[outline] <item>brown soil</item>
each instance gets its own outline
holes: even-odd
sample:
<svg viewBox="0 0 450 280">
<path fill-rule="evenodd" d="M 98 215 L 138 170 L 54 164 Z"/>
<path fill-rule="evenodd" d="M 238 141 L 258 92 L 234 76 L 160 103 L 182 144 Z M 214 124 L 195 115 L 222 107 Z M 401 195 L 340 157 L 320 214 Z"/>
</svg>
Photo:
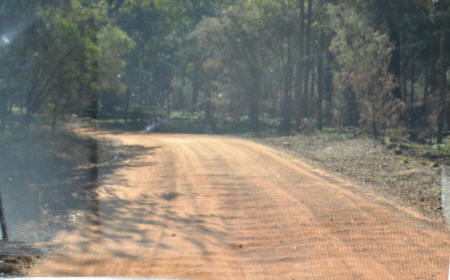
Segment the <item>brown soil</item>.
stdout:
<svg viewBox="0 0 450 280">
<path fill-rule="evenodd" d="M 231 138 L 211 136 L 139 134 L 96 134 L 100 137 L 111 140 L 118 146 L 141 146 L 140 156 L 125 160 L 114 172 L 98 169 L 98 204 L 92 213 L 82 212 L 78 229 L 59 235 L 51 244 L 57 248 L 52 257 L 40 260 L 30 272 L 30 276 L 135 276 L 198 279 L 443 279 L 447 277 L 450 253 L 450 235 L 446 226 L 433 223 L 415 212 L 407 211 L 359 186 L 317 169 L 284 153 L 253 142 Z M 102 164 L 102 152 L 97 158 Z"/>
<path fill-rule="evenodd" d="M 448 167 L 445 160 L 440 164 L 430 160 L 419 151 L 410 150 L 405 147 L 400 150 L 401 154 L 397 154 L 399 149 L 389 149 L 389 145 L 384 145 L 377 141 L 367 139 L 355 138 L 347 134 L 314 133 L 310 135 L 298 134 L 294 136 L 281 136 L 260 138 L 255 140 L 274 147 L 281 148 L 290 153 L 300 157 L 315 167 L 356 180 L 362 184 L 406 206 L 412 207 L 430 217 L 442 219 L 441 194 L 441 169 Z"/>
</svg>

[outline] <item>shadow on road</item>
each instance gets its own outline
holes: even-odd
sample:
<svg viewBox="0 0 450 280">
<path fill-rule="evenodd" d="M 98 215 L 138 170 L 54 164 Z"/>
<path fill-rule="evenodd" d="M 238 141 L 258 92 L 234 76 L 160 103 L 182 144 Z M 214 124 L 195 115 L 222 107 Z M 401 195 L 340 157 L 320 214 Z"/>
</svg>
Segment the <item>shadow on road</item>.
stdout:
<svg viewBox="0 0 450 280">
<path fill-rule="evenodd" d="M 127 261 L 141 261 L 144 254 L 150 266 L 162 251 L 181 250 L 172 241 L 177 239 L 184 244 L 188 244 L 206 259 L 210 258 L 211 246 L 223 246 L 227 235 L 215 225 L 224 221 L 221 217 L 188 213 L 177 207 L 177 201 L 184 198 L 183 194 L 173 190 L 172 186 L 167 186 L 167 191 L 160 193 L 142 193 L 132 201 L 119 196 L 114 188 L 110 184 L 121 186 L 124 190 L 135 188 L 121 174 L 120 169 L 126 170 L 154 168 L 168 168 L 166 176 L 148 180 L 148 187 L 171 183 L 165 179 L 171 174 L 171 168 L 151 157 L 161 146 L 128 145 L 106 138 L 101 131 L 97 140 L 71 133 L 66 133 L 51 137 L 47 135 L 29 135 L 25 137 L 8 139 L 0 148 L 4 156 L 0 161 L 0 178 L 3 184 L 1 189 L 9 238 L 8 244 L 24 244 L 38 248 L 38 252 L 21 247 L 0 246 L 0 250 L 5 249 L 20 255 L 20 250 L 28 250 L 24 254 L 52 256 L 52 272 L 59 275 L 78 275 L 72 269 L 99 267 L 105 261 L 104 254 Z M 97 190 L 99 186 L 103 186 L 101 199 Z"/>
<path fill-rule="evenodd" d="M 130 159 L 151 153 L 156 147 L 150 147 L 116 145 L 106 140 L 101 141 L 67 132 L 53 134 L 41 133 L 20 133 L 0 138 L 0 190 L 8 240 L 12 242 L 47 242 L 61 230 L 71 230 L 83 211 L 89 210 L 96 213 L 98 206 L 95 190 L 98 186 L 98 168 L 102 168 L 103 174 L 112 173 L 117 169 L 128 166 Z M 98 159 L 101 154 L 101 163 Z"/>
</svg>

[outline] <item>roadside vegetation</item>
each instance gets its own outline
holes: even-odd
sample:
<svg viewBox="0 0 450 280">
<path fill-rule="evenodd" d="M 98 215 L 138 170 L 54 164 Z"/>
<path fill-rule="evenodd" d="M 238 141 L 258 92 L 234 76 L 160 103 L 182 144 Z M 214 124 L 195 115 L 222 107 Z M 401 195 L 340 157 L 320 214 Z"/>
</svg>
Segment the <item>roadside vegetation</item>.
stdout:
<svg viewBox="0 0 450 280">
<path fill-rule="evenodd" d="M 90 166 L 91 156 L 95 143 L 88 139 L 84 139 L 67 131 L 60 131 L 52 135 L 46 128 L 42 128 L 38 131 L 31 130 L 11 131 L 0 136 L 0 153 L 3 157 L 0 161 L 0 169 L 2 204 L 6 218 L 5 229 L 9 235 L 0 242 L 0 276 L 22 276 L 37 258 L 46 253 L 35 250 L 33 243 L 49 241 L 58 230 L 66 230 L 70 228 L 72 219 L 76 214 L 78 209 L 85 209 L 92 200 L 92 191 L 95 187 Z"/>
<path fill-rule="evenodd" d="M 374 138 L 406 139 L 422 144 L 441 143 L 449 132 L 448 63 L 450 50 L 448 22 L 449 8 L 446 0 L 383 1 L 365 0 L 288 0 L 284 1 L 262 0 L 181 1 L 161 0 L 107 0 L 33 1 L 19 0 L 6 2 L 0 6 L 0 132 L 19 127 L 26 129 L 48 125 L 55 131 L 74 116 L 93 119 L 109 125 L 128 125 L 133 129 L 154 124 L 170 126 L 160 130 L 223 132 L 233 130 L 260 131 L 274 125 L 282 132 L 297 131 L 302 132 L 313 129 L 357 127 Z M 171 117 L 180 124 L 172 126 Z M 186 127 L 194 122 L 196 127 Z"/>
<path fill-rule="evenodd" d="M 44 248 L 40 244 L 44 244 L 49 241 L 61 230 L 70 231 L 81 219 L 86 223 L 92 223 L 98 210 L 98 204 L 95 191 L 98 186 L 99 181 L 124 165 L 124 161 L 142 153 L 146 150 L 138 146 L 118 146 L 106 140 L 92 138 L 72 131 L 76 129 L 82 129 L 93 130 L 92 125 L 84 123 L 82 128 L 78 123 L 72 122 L 70 127 L 51 133 L 51 126 L 42 127 L 38 130 L 25 130 L 4 134 L 0 138 L 0 188 L 2 201 L 1 205 L 5 208 L 7 237 L 0 241 L 0 276 L 22 276 L 36 259 L 51 253 L 52 248 Z M 101 176 L 98 174 L 101 167 Z"/>
<path fill-rule="evenodd" d="M 24 275 L 26 271 L 30 268 L 33 262 L 33 258 L 28 256 L 18 256 L 20 257 L 10 256 L 0 255 L 0 277 L 19 277 Z"/>
<path fill-rule="evenodd" d="M 315 167 L 351 179 L 356 183 L 381 193 L 405 206 L 413 208 L 432 218 L 443 219 L 441 200 L 441 177 L 442 169 L 450 167 L 450 138 L 446 138 L 443 145 L 422 145 L 405 141 L 392 142 L 387 138 L 385 143 L 372 139 L 366 134 L 357 129 L 338 130 L 326 128 L 322 132 L 316 131 L 306 134 L 295 134 L 280 136 L 268 133 L 256 137 L 247 135 L 245 136 L 278 149 L 282 149 L 299 157 Z"/>
</svg>

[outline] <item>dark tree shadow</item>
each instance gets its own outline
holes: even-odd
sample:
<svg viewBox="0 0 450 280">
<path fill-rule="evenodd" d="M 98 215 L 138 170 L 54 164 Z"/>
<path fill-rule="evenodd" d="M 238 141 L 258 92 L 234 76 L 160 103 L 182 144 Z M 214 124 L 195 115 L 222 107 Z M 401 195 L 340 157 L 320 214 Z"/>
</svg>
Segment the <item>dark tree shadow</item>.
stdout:
<svg viewBox="0 0 450 280">
<path fill-rule="evenodd" d="M 103 174 L 113 174 L 116 169 L 129 166 L 132 158 L 148 155 L 157 147 L 130 146 L 118 145 L 105 140 L 101 141 L 71 133 L 61 133 L 56 135 L 34 134 L 27 133 L 22 135 L 18 134 L 0 139 L 0 190 L 7 233 L 9 242 L 47 242 L 61 230 L 70 230 L 76 222 L 78 214 L 88 209 L 94 212 L 98 211 L 98 205 L 95 189 L 99 186 L 98 169 L 101 168 Z M 140 164 L 152 165 L 149 161 Z"/>
<path fill-rule="evenodd" d="M 134 188 L 116 171 L 121 168 L 146 167 L 152 168 L 157 163 L 152 161 L 151 155 L 161 147 L 148 147 L 137 145 L 124 145 L 101 138 L 97 140 L 69 133 L 58 135 L 57 140 L 38 137 L 32 137 L 10 140 L 7 145 L 0 146 L 3 157 L 0 161 L 0 176 L 5 207 L 10 241 L 0 247 L 6 253 L 24 255 L 41 255 L 48 256 L 64 252 L 65 244 L 52 239 L 59 234 L 66 232 L 79 236 L 79 240 L 72 249 L 74 253 L 95 253 L 96 244 L 118 244 L 111 247 L 106 246 L 106 250 L 115 257 L 132 260 L 140 257 L 138 252 L 131 252 L 120 247 L 123 242 L 138 244 L 144 251 L 155 247 L 155 255 L 158 250 L 171 250 L 170 238 L 181 238 L 199 250 L 204 257 L 208 258 L 208 246 L 225 243 L 226 234 L 207 222 L 211 220 L 222 221 L 226 218 L 187 214 L 175 207 L 175 203 L 182 195 L 172 190 L 156 195 L 142 194 L 131 202 L 120 197 L 106 188 L 101 189 L 108 194 L 99 201 L 97 188 L 108 180 L 127 188 Z M 99 260 L 94 259 L 83 264 L 65 254 L 59 261 L 63 264 L 90 265 Z M 166 233 L 164 238 L 152 235 L 149 231 Z M 173 236 L 170 230 L 181 232 L 183 236 Z"/>
</svg>

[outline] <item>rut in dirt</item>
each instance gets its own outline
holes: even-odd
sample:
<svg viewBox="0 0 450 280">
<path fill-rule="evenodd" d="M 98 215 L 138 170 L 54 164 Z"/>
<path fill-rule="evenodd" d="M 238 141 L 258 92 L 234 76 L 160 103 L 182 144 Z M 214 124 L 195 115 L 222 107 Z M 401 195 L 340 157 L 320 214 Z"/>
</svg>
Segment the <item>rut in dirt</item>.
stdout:
<svg viewBox="0 0 450 280">
<path fill-rule="evenodd" d="M 96 134 L 101 139 L 112 140 L 118 146 L 139 146 L 141 151 L 138 156 L 124 160 L 123 165 L 112 172 L 98 168 L 98 208 L 92 221 L 92 213 L 86 212 L 77 229 L 60 234 L 51 244 L 56 248 L 53 256 L 42 260 L 29 273 L 33 276 L 137 276 L 194 279 L 443 279 L 447 277 L 450 252 L 450 236 L 447 228 L 405 211 L 383 198 L 366 191 L 363 186 L 356 186 L 315 169 L 276 150 L 248 141 L 226 137 L 194 135 L 120 134 Z M 102 154 L 98 153 L 98 161 L 102 163 Z"/>
</svg>

